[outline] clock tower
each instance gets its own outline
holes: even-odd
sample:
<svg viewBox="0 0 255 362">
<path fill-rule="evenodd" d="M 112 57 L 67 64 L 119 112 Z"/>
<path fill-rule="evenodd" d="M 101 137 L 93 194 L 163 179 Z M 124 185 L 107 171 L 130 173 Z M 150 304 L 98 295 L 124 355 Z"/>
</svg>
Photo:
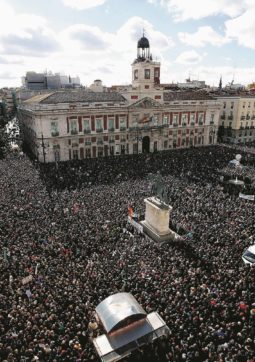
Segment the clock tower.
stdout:
<svg viewBox="0 0 255 362">
<path fill-rule="evenodd" d="M 141 90 L 147 89 L 148 90 L 152 90 L 156 86 L 160 84 L 160 62 L 154 61 L 151 54 L 149 41 L 144 35 L 138 40 L 137 47 L 137 57 L 132 64 L 132 86 Z"/>
</svg>

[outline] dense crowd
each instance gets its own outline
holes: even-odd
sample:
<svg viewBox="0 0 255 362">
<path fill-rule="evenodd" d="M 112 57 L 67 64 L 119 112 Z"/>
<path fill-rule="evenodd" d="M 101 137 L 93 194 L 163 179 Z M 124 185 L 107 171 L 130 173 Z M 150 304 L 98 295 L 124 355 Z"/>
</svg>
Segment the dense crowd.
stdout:
<svg viewBox="0 0 255 362">
<path fill-rule="evenodd" d="M 236 151 L 230 148 L 219 146 L 169 151 L 145 155 L 125 156 L 69 162 L 40 166 L 32 163 L 26 157 L 10 156 L 0 164 L 0 361 L 99 361 L 91 339 L 103 331 L 95 319 L 95 307 L 106 297 L 117 292 L 131 292 L 147 312 L 158 311 L 170 329 L 170 337 L 138 351 L 125 361 L 200 361 L 253 362 L 255 357 L 255 304 L 254 269 L 244 264 L 241 257 L 244 250 L 253 242 L 255 205 L 251 202 L 223 192 L 219 179 L 218 171 L 234 158 Z M 149 175 L 160 172 L 168 189 L 169 202 L 172 207 L 171 224 L 175 230 L 182 231 L 183 243 L 157 245 L 137 233 L 127 221 L 128 204 L 132 206 L 137 214 L 142 215 L 145 209 L 144 198 L 150 195 Z M 243 161 L 248 155 L 242 153 Z"/>
</svg>

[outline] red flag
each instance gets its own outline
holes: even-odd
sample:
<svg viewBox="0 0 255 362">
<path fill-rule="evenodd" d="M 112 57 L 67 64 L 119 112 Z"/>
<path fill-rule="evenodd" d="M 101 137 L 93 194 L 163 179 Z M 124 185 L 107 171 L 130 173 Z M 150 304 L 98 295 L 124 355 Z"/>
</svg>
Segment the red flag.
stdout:
<svg viewBox="0 0 255 362">
<path fill-rule="evenodd" d="M 133 215 L 133 208 L 130 206 L 128 206 L 128 214 L 132 219 Z"/>
</svg>

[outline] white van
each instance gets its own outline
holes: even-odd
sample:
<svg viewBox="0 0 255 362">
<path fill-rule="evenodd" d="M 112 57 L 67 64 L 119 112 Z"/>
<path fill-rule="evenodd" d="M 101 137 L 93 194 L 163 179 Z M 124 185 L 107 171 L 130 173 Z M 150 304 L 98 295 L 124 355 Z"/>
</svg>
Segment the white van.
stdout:
<svg viewBox="0 0 255 362">
<path fill-rule="evenodd" d="M 255 265 L 255 244 L 253 245 L 252 245 L 243 253 L 242 258 L 245 264 Z"/>
</svg>

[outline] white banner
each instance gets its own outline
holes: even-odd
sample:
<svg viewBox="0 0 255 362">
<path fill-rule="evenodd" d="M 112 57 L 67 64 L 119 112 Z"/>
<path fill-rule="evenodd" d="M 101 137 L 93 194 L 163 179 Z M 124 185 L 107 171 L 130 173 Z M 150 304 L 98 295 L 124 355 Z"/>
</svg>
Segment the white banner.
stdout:
<svg viewBox="0 0 255 362">
<path fill-rule="evenodd" d="M 128 216 L 128 220 L 130 224 L 131 224 L 141 233 L 143 233 L 143 226 L 137 222 L 133 220 L 130 216 Z"/>
<path fill-rule="evenodd" d="M 240 193 L 239 194 L 239 198 L 246 199 L 247 200 L 254 201 L 255 197 L 254 195 L 247 195 Z"/>
<path fill-rule="evenodd" d="M 33 280 L 33 276 L 31 275 L 28 276 L 24 278 L 23 278 L 21 282 L 22 282 L 22 285 L 24 285 L 28 283 Z"/>
</svg>

